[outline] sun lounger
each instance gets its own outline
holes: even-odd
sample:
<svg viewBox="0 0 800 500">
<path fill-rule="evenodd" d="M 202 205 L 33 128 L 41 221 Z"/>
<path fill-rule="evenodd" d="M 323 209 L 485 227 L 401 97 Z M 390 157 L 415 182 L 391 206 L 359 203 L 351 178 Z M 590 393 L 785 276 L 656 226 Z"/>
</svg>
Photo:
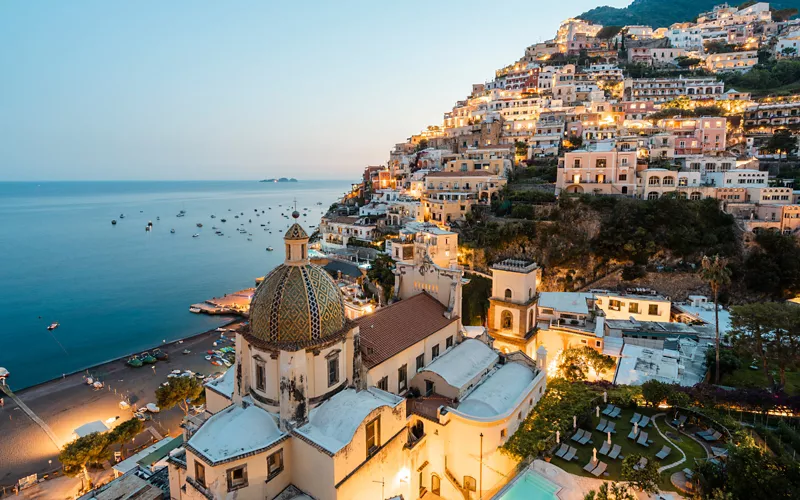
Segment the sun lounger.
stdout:
<svg viewBox="0 0 800 500">
<path fill-rule="evenodd" d="M 648 425 L 650 421 L 650 417 L 646 416 L 643 416 L 639 422 L 639 428 L 644 428 Z"/>
<path fill-rule="evenodd" d="M 584 432 L 583 437 L 577 442 L 582 445 L 586 444 L 590 442 L 591 442 L 591 433 L 588 431 L 582 431 Z"/>
<path fill-rule="evenodd" d="M 605 429 L 604 428 L 604 432 L 607 432 L 616 433 L 615 427 L 616 423 L 614 422 L 609 422 Z"/>
<path fill-rule="evenodd" d="M 649 447 L 648 441 L 648 433 L 643 431 L 639 433 L 639 437 L 637 438 L 636 443 L 646 447 Z"/>
<path fill-rule="evenodd" d="M 569 446 L 569 450 L 565 456 L 565 457 L 569 456 L 568 461 L 577 460 L 577 454 L 578 450 L 576 448 Z"/>
<path fill-rule="evenodd" d="M 687 416 L 685 415 L 680 415 L 680 417 L 672 421 L 672 425 L 676 427 L 679 427 L 685 424 L 687 420 Z"/>
<path fill-rule="evenodd" d="M 607 415 L 612 412 L 615 408 L 615 406 L 611 404 L 608 404 L 606 408 L 602 411 L 602 414 Z"/>
<path fill-rule="evenodd" d="M 663 460 L 664 459 L 670 454 L 672 450 L 671 448 L 667 446 L 663 446 L 661 450 L 655 455 L 659 460 Z"/>
<path fill-rule="evenodd" d="M 591 471 L 591 472 L 594 476 L 598 477 L 603 474 L 606 470 L 607 468 L 607 464 L 601 461 L 597 466 L 596 468 Z"/>
<path fill-rule="evenodd" d="M 612 418 L 618 418 L 622 410 L 618 407 L 616 407 L 608 416 Z"/>
<path fill-rule="evenodd" d="M 568 450 L 569 448 L 570 447 L 566 444 L 561 444 L 561 446 L 557 452 L 555 454 L 557 457 L 562 458 Z"/>
<path fill-rule="evenodd" d="M 603 432 L 608 424 L 608 421 L 604 418 L 600 420 L 600 421 L 596 428 L 597 431 Z"/>
<path fill-rule="evenodd" d="M 686 468 L 682 470 L 687 480 L 691 480 L 693 477 L 693 472 L 691 469 L 687 468 Z"/>
<path fill-rule="evenodd" d="M 622 450 L 621 446 L 617 444 L 614 444 L 612 449 L 611 450 L 608 454 L 608 458 L 614 459 L 618 458 Z"/>
<path fill-rule="evenodd" d="M 639 461 L 633 466 L 633 469 L 637 471 L 642 469 L 646 466 L 648 462 L 647 458 L 643 457 L 641 457 Z"/>
<path fill-rule="evenodd" d="M 701 435 L 701 436 L 705 441 L 712 442 L 719 440 L 719 439 L 722 435 L 721 433 L 715 430 L 714 430 L 710 433 Z"/>
<path fill-rule="evenodd" d="M 582 429 L 579 429 L 571 438 L 571 440 L 578 442 L 583 437 L 583 433 Z"/>
<path fill-rule="evenodd" d="M 629 421 L 631 424 L 638 423 L 642 416 L 638 413 L 634 413 L 633 417 Z"/>
<path fill-rule="evenodd" d="M 597 452 L 603 455 L 607 455 L 610 450 L 611 446 L 608 442 L 609 441 L 604 441 L 602 446 L 600 450 Z"/>
<path fill-rule="evenodd" d="M 633 428 L 628 435 L 628 439 L 636 439 L 638 433 L 636 429 L 634 428 Z"/>
<path fill-rule="evenodd" d="M 592 472 L 598 465 L 598 461 L 592 460 L 590 460 L 583 468 L 584 471 L 588 472 Z"/>
</svg>

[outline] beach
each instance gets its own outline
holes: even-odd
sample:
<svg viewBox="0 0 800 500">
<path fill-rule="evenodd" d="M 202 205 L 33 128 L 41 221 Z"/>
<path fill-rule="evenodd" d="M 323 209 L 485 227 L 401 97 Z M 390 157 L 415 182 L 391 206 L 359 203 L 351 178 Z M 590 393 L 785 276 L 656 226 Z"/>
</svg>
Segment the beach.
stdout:
<svg viewBox="0 0 800 500">
<path fill-rule="evenodd" d="M 219 348 L 212 345 L 220 339 L 220 333 L 215 329 L 158 347 L 169 355 L 169 359 L 150 366 L 132 368 L 126 365 L 127 356 L 95 367 L 16 392 L 17 396 L 49 426 L 62 443 L 71 442 L 74 429 L 89 422 L 117 418 L 125 421 L 133 416 L 132 409 L 121 410 L 118 403 L 125 397 L 138 406 L 155 402 L 155 391 L 173 369 L 189 370 L 206 375 L 225 370 L 224 366 L 214 366 L 204 359 L 206 351 Z M 11 487 L 22 477 L 35 473 L 42 475 L 60 469 L 57 459 L 58 450 L 47 434 L 6 396 L 4 406 L 0 410 L 0 487 Z M 163 436 L 180 434 L 183 414 L 177 407 L 153 414 L 153 421 L 145 422 Z M 105 387 L 95 391 L 86 382 L 87 375 L 104 382 Z M 224 328 L 237 328 L 242 320 L 230 320 Z M 185 349 L 191 350 L 191 354 L 182 354 Z M 225 332 L 225 336 L 233 336 L 233 332 Z M 233 345 L 229 341 L 223 345 Z"/>
</svg>

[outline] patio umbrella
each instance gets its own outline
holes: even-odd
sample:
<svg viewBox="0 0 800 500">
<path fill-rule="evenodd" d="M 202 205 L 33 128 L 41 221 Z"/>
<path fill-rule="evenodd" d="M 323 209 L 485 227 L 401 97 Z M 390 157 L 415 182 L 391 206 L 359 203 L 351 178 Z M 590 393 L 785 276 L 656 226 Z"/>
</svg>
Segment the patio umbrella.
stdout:
<svg viewBox="0 0 800 500">
<path fill-rule="evenodd" d="M 611 432 L 609 432 L 611 431 L 607 432 L 607 440 L 610 446 L 611 442 Z"/>
</svg>

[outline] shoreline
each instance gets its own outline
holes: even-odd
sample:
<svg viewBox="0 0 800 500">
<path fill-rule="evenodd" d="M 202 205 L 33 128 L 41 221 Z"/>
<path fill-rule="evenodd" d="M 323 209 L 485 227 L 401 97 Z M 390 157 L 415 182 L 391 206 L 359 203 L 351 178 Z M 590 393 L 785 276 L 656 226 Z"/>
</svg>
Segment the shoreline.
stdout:
<svg viewBox="0 0 800 500">
<path fill-rule="evenodd" d="M 218 333 L 215 328 L 226 328 L 231 325 L 247 320 L 243 317 L 239 317 L 229 314 L 223 316 L 231 316 L 231 319 L 218 327 L 208 330 L 172 340 L 172 341 L 155 346 L 145 348 L 137 352 L 132 352 L 115 358 L 109 359 L 65 373 L 61 377 L 57 377 L 18 389 L 13 389 L 13 379 L 9 378 L 6 385 L 16 394 L 21 396 L 46 386 L 55 382 L 64 381 L 77 375 L 94 370 L 100 370 L 105 367 L 121 361 L 126 361 L 129 357 L 144 351 L 151 351 L 155 349 L 160 349 L 166 352 L 166 347 L 177 347 L 180 343 L 197 339 L 200 337 L 213 333 Z M 173 353 L 168 353 L 171 357 Z"/>
</svg>

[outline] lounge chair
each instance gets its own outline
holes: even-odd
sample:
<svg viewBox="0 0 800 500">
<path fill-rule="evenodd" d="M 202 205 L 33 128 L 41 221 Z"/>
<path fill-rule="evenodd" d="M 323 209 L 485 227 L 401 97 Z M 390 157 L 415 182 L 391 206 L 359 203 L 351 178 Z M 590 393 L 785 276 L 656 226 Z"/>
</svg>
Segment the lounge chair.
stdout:
<svg viewBox="0 0 800 500">
<path fill-rule="evenodd" d="M 596 428 L 597 431 L 603 432 L 608 424 L 608 422 L 606 419 L 602 418 Z"/>
<path fill-rule="evenodd" d="M 557 457 L 562 458 L 568 450 L 569 448 L 570 447 L 566 444 L 562 443 L 561 446 L 555 454 Z"/>
<path fill-rule="evenodd" d="M 615 422 L 609 422 L 605 429 L 604 428 L 604 432 L 607 432 L 616 433 L 615 426 L 616 425 Z"/>
<path fill-rule="evenodd" d="M 597 466 L 596 468 L 591 471 L 591 472 L 594 476 L 598 477 L 603 474 L 606 470 L 607 468 L 607 464 L 601 461 Z"/>
<path fill-rule="evenodd" d="M 648 433 L 643 431 L 639 433 L 639 437 L 637 438 L 636 443 L 646 447 L 649 447 L 648 438 Z"/>
<path fill-rule="evenodd" d="M 570 446 L 563 456 L 562 457 L 565 461 L 570 461 L 574 458 L 577 451 L 575 448 Z"/>
<path fill-rule="evenodd" d="M 584 471 L 588 472 L 592 472 L 598 465 L 598 461 L 591 459 L 583 468 Z"/>
<path fill-rule="evenodd" d="M 616 408 L 608 415 L 610 418 L 618 418 L 622 410 L 618 407 L 614 407 Z"/>
<path fill-rule="evenodd" d="M 714 430 L 710 433 L 701 435 L 701 436 L 705 441 L 709 442 L 713 442 L 719 440 L 719 438 L 723 436 L 722 435 L 721 433 L 715 430 Z"/>
<path fill-rule="evenodd" d="M 637 436 L 639 431 L 637 432 L 636 428 L 633 428 L 628 435 L 628 439 L 636 439 Z"/>
<path fill-rule="evenodd" d="M 617 459 L 619 456 L 622 450 L 621 446 L 617 444 L 614 444 L 612 450 L 608 453 L 608 457 L 612 459 Z"/>
<path fill-rule="evenodd" d="M 642 417 L 638 424 L 639 428 L 644 428 L 648 425 L 650 421 L 650 417 L 649 417 L 645 415 L 645 416 Z"/>
<path fill-rule="evenodd" d="M 603 444 L 598 452 L 602 455 L 607 455 L 611 448 L 611 446 L 608 441 L 604 441 Z"/>
<path fill-rule="evenodd" d="M 686 423 L 687 419 L 688 419 L 686 415 L 680 415 L 680 417 L 676 419 L 675 419 L 671 422 L 673 426 L 678 427 L 682 426 Z"/>
<path fill-rule="evenodd" d="M 691 469 L 687 468 L 686 468 L 682 470 L 687 480 L 692 480 L 693 478 L 693 472 Z"/>
<path fill-rule="evenodd" d="M 610 404 L 608 404 L 606 408 L 602 411 L 602 414 L 607 415 L 613 411 L 615 407 L 614 405 Z"/>
<path fill-rule="evenodd" d="M 579 444 L 584 445 L 590 442 L 591 442 L 591 437 L 592 437 L 590 432 L 584 430 L 583 433 L 584 431 L 583 437 L 579 440 Z"/>
<path fill-rule="evenodd" d="M 638 423 L 639 421 L 642 417 L 639 413 L 634 413 L 632 418 L 631 418 L 629 422 L 632 424 Z"/>
<path fill-rule="evenodd" d="M 659 460 L 663 460 L 670 454 L 672 450 L 671 448 L 667 446 L 663 446 L 661 450 L 655 455 Z"/>
<path fill-rule="evenodd" d="M 645 457 L 641 457 L 639 461 L 633 467 L 633 469 L 637 471 L 643 469 L 647 466 L 648 462 L 647 458 Z"/>
<path fill-rule="evenodd" d="M 584 430 L 580 429 L 571 437 L 571 440 L 578 442 L 583 436 L 583 431 Z"/>
</svg>

